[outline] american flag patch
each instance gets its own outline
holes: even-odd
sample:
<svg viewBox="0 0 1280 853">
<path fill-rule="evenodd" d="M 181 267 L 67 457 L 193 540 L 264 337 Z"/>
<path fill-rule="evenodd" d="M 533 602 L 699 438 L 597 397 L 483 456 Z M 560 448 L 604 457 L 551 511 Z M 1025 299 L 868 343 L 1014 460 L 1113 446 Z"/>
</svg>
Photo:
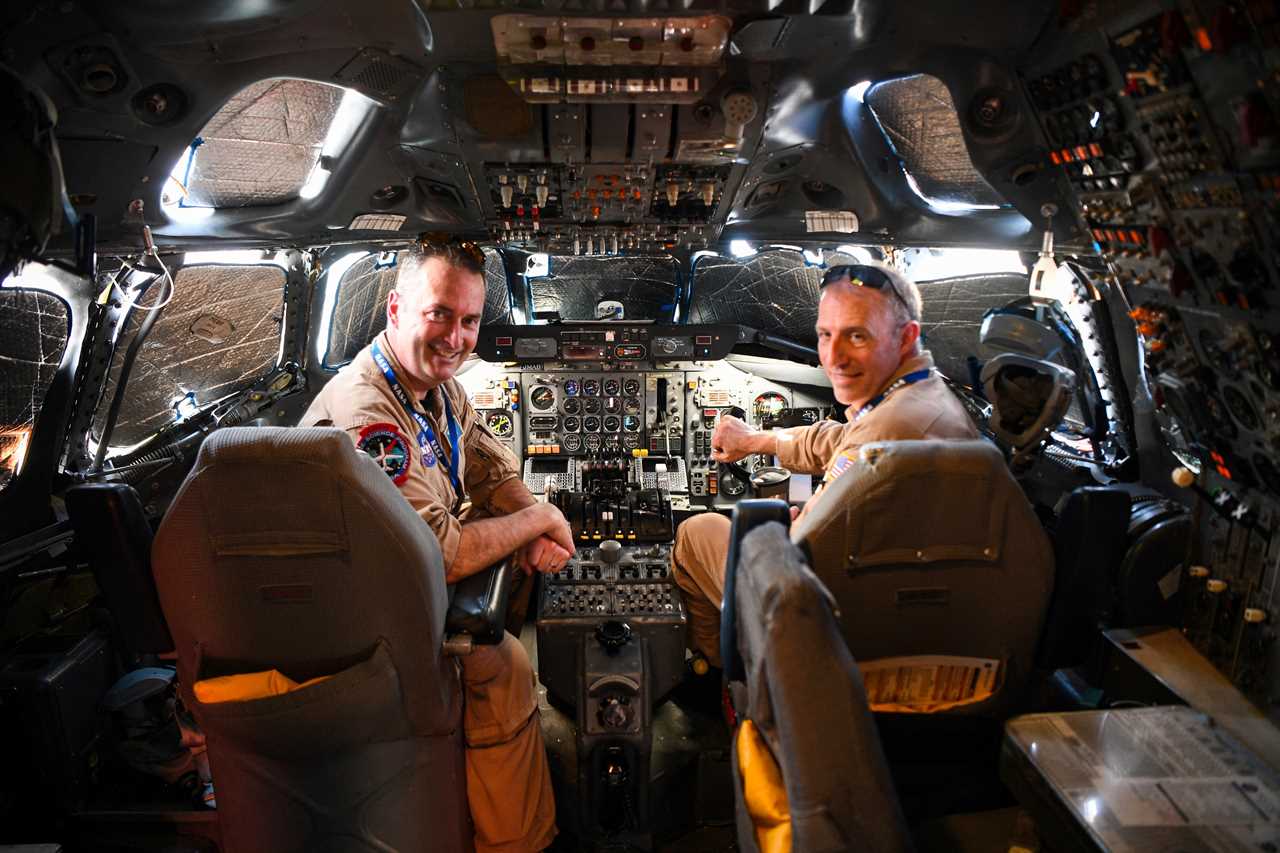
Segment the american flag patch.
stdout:
<svg viewBox="0 0 1280 853">
<path fill-rule="evenodd" d="M 823 480 L 824 484 L 832 481 L 842 474 L 851 467 L 858 457 L 858 452 L 854 450 L 847 450 L 838 454 L 831 466 L 827 470 Z"/>
</svg>

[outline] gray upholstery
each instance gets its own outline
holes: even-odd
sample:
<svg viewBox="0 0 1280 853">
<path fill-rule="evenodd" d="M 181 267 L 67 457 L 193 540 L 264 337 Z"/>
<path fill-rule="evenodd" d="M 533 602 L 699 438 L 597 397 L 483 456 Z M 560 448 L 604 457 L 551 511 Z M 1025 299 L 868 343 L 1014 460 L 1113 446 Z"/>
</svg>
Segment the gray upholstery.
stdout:
<svg viewBox="0 0 1280 853">
<path fill-rule="evenodd" d="M 152 563 L 160 598 L 177 650 L 183 695 L 207 734 L 225 851 L 345 850 L 454 851 L 470 849 L 461 730 L 461 697 L 454 662 L 441 653 L 447 597 L 438 543 L 386 476 L 339 429 L 228 428 L 209 437 L 155 537 Z M 298 682 L 327 674 L 330 680 L 283 696 L 202 706 L 191 689 L 197 679 L 275 668 Z"/>
<path fill-rule="evenodd" d="M 792 821 L 794 851 L 871 851 L 887 853 L 912 849 L 855 661 L 842 641 L 830 594 L 804 562 L 803 553 L 788 539 L 785 526 L 771 521 L 750 531 L 742 541 L 736 571 L 737 644 L 745 667 L 747 702 L 740 710 L 757 725 L 782 770 Z M 736 787 L 739 847 L 748 853 L 759 853 L 740 782 Z"/>
<path fill-rule="evenodd" d="M 997 449 L 987 441 L 886 441 L 863 446 L 859 460 L 828 485 L 816 506 L 792 528 L 792 538 L 810 554 L 815 572 L 833 594 L 843 614 L 843 634 L 853 656 L 862 666 L 880 659 L 943 655 L 1001 661 L 997 693 L 987 700 L 952 709 L 959 713 L 999 714 L 1018 694 L 1032 665 L 1053 583 L 1052 549 L 1038 519 Z"/>
</svg>

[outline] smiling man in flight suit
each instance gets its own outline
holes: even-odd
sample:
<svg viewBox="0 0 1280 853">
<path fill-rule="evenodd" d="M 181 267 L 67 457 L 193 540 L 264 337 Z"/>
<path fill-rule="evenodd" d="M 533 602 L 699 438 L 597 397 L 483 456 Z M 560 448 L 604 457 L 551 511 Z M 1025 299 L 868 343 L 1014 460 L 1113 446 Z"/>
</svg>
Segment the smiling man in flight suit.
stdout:
<svg viewBox="0 0 1280 853">
<path fill-rule="evenodd" d="M 873 441 L 927 439 L 971 439 L 979 436 L 965 410 L 937 373 L 931 355 L 920 347 L 921 296 L 915 284 L 896 271 L 881 265 L 834 266 L 824 274 L 816 324 L 820 362 L 832 384 L 836 400 L 847 406 L 845 424 L 825 420 L 809 426 L 769 431 L 755 430 L 733 416 L 722 416 L 712 436 L 713 459 L 731 463 L 752 454 L 777 455 L 780 465 L 798 473 L 823 474 L 824 485 L 840 475 L 857 459 L 860 446 Z M 678 529 L 673 554 L 673 572 L 690 614 L 691 646 L 713 664 L 720 665 L 719 638 L 720 615 L 730 523 L 724 515 L 705 513 L 686 520 Z M 806 512 L 823 497 L 820 492 L 804 507 Z"/>
<path fill-rule="evenodd" d="M 435 534 L 440 544 L 448 584 L 478 572 L 514 553 L 525 570 L 550 572 L 562 569 L 575 548 L 570 527 L 556 507 L 536 501 L 522 483 L 517 459 L 489 432 L 453 376 L 475 347 L 484 305 L 483 253 L 473 244 L 421 243 L 401 254 L 396 286 L 387 299 L 387 328 L 319 393 L 299 424 L 303 426 L 333 425 L 346 430 L 358 448 L 377 462 Z M 459 658 L 464 688 L 467 783 L 477 853 L 522 853 L 544 849 L 556 835 L 554 802 L 539 723 L 532 668 L 525 650 L 509 632 L 497 646 L 477 645 L 471 654 Z"/>
</svg>

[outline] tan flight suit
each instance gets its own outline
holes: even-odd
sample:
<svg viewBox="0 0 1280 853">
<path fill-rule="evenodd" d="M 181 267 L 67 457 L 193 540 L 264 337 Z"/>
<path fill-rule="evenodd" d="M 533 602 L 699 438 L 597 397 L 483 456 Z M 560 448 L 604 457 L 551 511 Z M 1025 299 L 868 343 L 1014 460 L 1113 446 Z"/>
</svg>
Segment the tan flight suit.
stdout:
<svg viewBox="0 0 1280 853">
<path fill-rule="evenodd" d="M 828 421 L 778 431 L 778 465 L 797 473 L 824 474 L 824 483 L 836 478 L 857 457 L 859 446 L 873 441 L 929 439 L 971 439 L 979 436 L 964 408 L 936 372 L 928 378 L 898 388 L 862 418 L 854 422 L 858 409 L 851 406 L 846 412 L 847 424 Z M 678 527 L 673 553 L 673 575 L 683 592 L 690 619 L 691 647 L 703 654 L 711 664 L 720 665 L 720 616 L 730 525 L 728 517 L 709 511 L 686 520 Z M 933 365 L 933 358 L 927 351 L 904 362 L 885 385 L 885 389 L 905 375 Z M 802 516 L 821 499 L 821 491 L 806 503 Z"/>
<path fill-rule="evenodd" d="M 554 800 L 538 716 L 535 678 L 526 651 L 509 632 L 497 646 L 477 645 L 472 653 L 458 658 L 464 689 L 464 722 L 469 806 L 475 829 L 475 853 L 513 853 L 547 848 L 556 834 Z M 427 464 L 417 442 L 418 426 L 394 396 L 367 346 L 323 388 L 302 418 L 299 426 L 333 425 L 346 430 L 360 449 L 377 460 L 438 539 L 446 568 L 457 556 L 462 522 L 452 514 L 457 497 L 446 466 L 429 454 Z M 497 487 L 520 474 L 518 462 L 506 447 L 489 432 L 455 379 L 438 389 L 447 394 L 455 417 L 461 428 L 460 477 L 472 507 L 463 518 L 502 515 L 501 509 L 488 503 Z M 447 421 L 439 394 L 432 392 L 421 410 L 427 417 L 445 454 L 451 454 Z M 377 340 L 396 374 L 404 374 L 383 333 Z"/>
</svg>

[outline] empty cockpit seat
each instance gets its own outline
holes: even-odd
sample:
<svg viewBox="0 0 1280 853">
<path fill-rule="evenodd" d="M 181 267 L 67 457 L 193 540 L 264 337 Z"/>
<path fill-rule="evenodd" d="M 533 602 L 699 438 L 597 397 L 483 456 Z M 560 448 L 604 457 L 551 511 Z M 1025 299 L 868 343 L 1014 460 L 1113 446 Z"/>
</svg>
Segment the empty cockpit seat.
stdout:
<svg viewBox="0 0 1280 853">
<path fill-rule="evenodd" d="M 735 597 L 725 602 L 724 612 L 736 614 L 727 635 L 746 687 L 738 693 L 742 721 L 735 735 L 733 758 L 735 771 L 739 848 L 755 853 L 784 850 L 867 851 L 882 853 L 912 849 L 857 667 L 842 639 L 831 595 L 808 567 L 782 524 L 769 522 L 751 529 L 736 546 L 737 559 L 728 565 Z M 735 511 L 735 525 L 743 520 Z"/>
<path fill-rule="evenodd" d="M 985 441 L 904 441 L 866 444 L 857 461 L 827 486 L 818 503 L 793 529 L 792 538 L 807 550 L 816 574 L 831 591 L 843 615 L 843 636 L 861 668 L 873 709 L 888 712 L 999 715 L 1017 699 L 1032 667 L 1053 583 L 1053 555 L 1043 528 L 996 447 Z"/>
<path fill-rule="evenodd" d="M 438 543 L 385 475 L 337 429 L 228 428 L 210 436 L 156 535 L 152 559 L 157 587 L 176 644 L 183 695 L 207 735 L 225 851 L 347 850 L 458 851 L 470 849 L 459 686 L 454 663 L 442 649 L 448 601 Z M 202 680 L 275 670 L 287 688 L 217 696 L 201 703 L 193 687 Z"/>
</svg>

